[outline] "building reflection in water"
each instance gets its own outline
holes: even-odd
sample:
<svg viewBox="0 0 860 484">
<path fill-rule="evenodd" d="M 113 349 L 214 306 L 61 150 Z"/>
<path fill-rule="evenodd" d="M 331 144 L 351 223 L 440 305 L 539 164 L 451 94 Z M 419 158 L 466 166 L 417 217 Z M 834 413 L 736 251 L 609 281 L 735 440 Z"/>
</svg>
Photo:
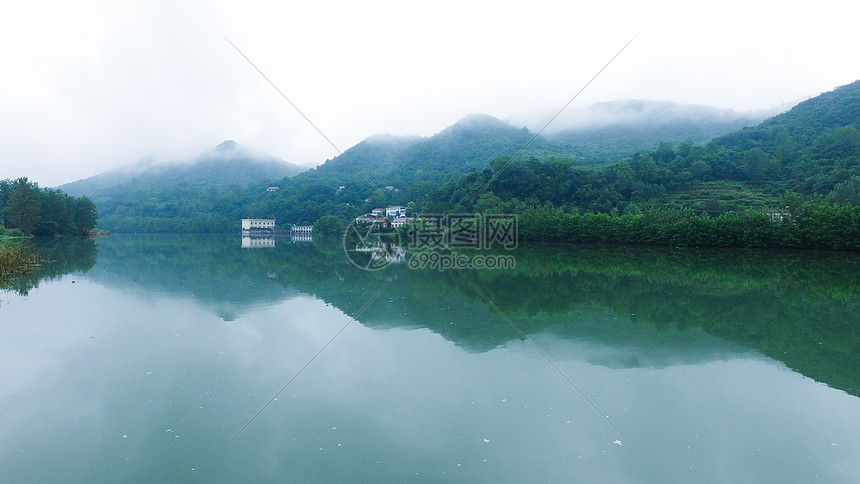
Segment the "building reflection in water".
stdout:
<svg viewBox="0 0 860 484">
<path fill-rule="evenodd" d="M 275 247 L 275 238 L 270 236 L 268 237 L 254 237 L 247 235 L 242 235 L 241 246 L 243 248 L 271 248 Z"/>
</svg>

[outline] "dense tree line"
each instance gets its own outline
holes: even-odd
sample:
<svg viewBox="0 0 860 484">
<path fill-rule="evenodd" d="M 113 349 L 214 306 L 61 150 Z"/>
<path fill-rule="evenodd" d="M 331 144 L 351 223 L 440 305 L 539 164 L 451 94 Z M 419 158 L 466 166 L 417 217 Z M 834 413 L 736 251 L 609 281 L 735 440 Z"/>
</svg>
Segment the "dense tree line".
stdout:
<svg viewBox="0 0 860 484">
<path fill-rule="evenodd" d="M 133 189 L 104 198 L 97 197 L 102 216 L 99 223 L 101 227 L 117 232 L 192 233 L 220 233 L 239 231 L 241 218 L 274 218 L 279 226 L 294 224 L 311 224 L 325 215 L 334 215 L 344 221 L 370 210 L 373 203 L 385 203 L 386 196 L 369 197 L 369 201 L 354 201 L 361 195 L 337 194 L 338 184 L 294 183 L 287 179 L 280 182 L 281 189 L 277 192 L 268 192 L 266 183 L 245 186 L 233 185 L 225 187 L 168 187 L 157 190 L 137 190 Z M 343 202 L 344 198 L 352 202 Z"/>
<path fill-rule="evenodd" d="M 25 235 L 53 236 L 58 235 L 84 235 L 95 227 L 98 217 L 94 203 L 87 197 L 73 197 L 57 189 L 40 188 L 37 183 L 31 182 L 25 177 L 14 180 L 0 180 L 0 226 L 9 229 L 16 229 Z"/>
<path fill-rule="evenodd" d="M 603 213 L 567 213 L 550 205 L 529 208 L 519 216 L 519 236 L 526 240 L 575 242 L 609 242 L 613 243 L 705 247 L 770 248 L 804 248 L 838 250 L 860 250 L 860 208 L 852 205 L 834 206 L 824 202 L 807 201 L 794 211 L 781 214 L 769 214 L 756 210 L 729 212 L 715 217 L 686 210 L 657 210 L 634 214 L 611 215 Z"/>
</svg>

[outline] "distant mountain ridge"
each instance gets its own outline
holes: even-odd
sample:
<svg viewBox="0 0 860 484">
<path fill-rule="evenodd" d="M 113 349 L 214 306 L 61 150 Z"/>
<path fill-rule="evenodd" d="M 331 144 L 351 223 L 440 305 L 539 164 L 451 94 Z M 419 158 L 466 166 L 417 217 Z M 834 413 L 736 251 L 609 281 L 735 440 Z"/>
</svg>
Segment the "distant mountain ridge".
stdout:
<svg viewBox="0 0 860 484">
<path fill-rule="evenodd" d="M 520 156 L 546 159 L 551 156 L 568 159 L 575 165 L 614 163 L 637 152 L 652 150 L 661 142 L 679 143 L 684 141 L 702 143 L 744 127 L 758 124 L 775 111 L 738 112 L 706 106 L 680 104 L 666 101 L 623 100 L 595 104 L 584 110 L 565 112 L 548 126 L 546 132 L 532 139 L 536 133 L 551 116 L 538 115 L 529 123 L 524 116 L 516 116 L 507 121 L 483 114 L 470 114 L 456 123 L 429 137 L 380 135 L 370 137 L 316 168 L 317 173 L 339 174 L 349 177 L 359 171 L 369 178 L 382 180 L 386 183 L 403 183 L 414 176 L 435 180 L 451 175 L 486 169 L 494 158 L 505 156 L 514 156 L 524 149 Z"/>
<path fill-rule="evenodd" d="M 385 184 L 403 184 L 415 178 L 427 181 L 437 181 L 449 176 L 487 168 L 493 159 L 503 156 L 513 156 L 528 145 L 520 156 L 536 156 L 542 158 L 550 156 L 581 159 L 575 151 L 557 145 L 539 136 L 530 145 L 529 142 L 534 135 L 525 128 L 517 128 L 502 120 L 483 114 L 470 114 L 456 123 L 429 137 L 378 135 L 366 139 L 317 167 L 314 174 L 302 175 L 307 177 L 340 175 L 348 179 L 354 178 L 359 171 L 370 179 Z"/>
<path fill-rule="evenodd" d="M 406 184 L 417 177 L 430 183 L 473 170 L 482 171 L 496 157 L 517 155 L 545 159 L 552 157 L 568 159 L 575 165 L 614 163 L 637 152 L 654 149 L 660 142 L 702 142 L 761 121 L 765 114 L 742 113 L 705 106 L 686 105 L 662 101 L 623 100 L 595 104 L 584 110 L 565 112 L 551 124 L 546 133 L 533 138 L 535 131 L 485 114 L 470 114 L 454 124 L 429 137 L 381 134 L 370 136 L 339 155 L 308 171 L 304 168 L 228 140 L 186 162 L 156 163 L 150 159 L 57 187 L 72 195 L 92 195 L 112 187 L 131 184 L 136 188 L 193 185 L 223 186 L 233 184 L 244 185 L 288 178 L 299 175 L 299 179 L 338 176 L 344 177 L 344 184 L 365 177 L 381 185 Z"/>
<path fill-rule="evenodd" d="M 99 190 L 126 183 L 155 165 L 157 163 L 150 158 L 147 158 L 134 163 L 110 170 L 106 172 L 83 179 L 61 185 L 57 188 L 75 196 L 90 195 Z"/>
<path fill-rule="evenodd" d="M 57 187 L 69 194 L 95 196 L 102 192 L 118 187 L 131 188 L 163 188 L 182 185 L 191 186 L 202 185 L 213 186 L 242 185 L 293 176 L 306 169 L 268 154 L 242 145 L 232 140 L 227 140 L 187 161 L 177 161 L 157 164 L 149 160 Z"/>
<path fill-rule="evenodd" d="M 347 221 L 376 207 L 414 203 L 417 211 L 471 211 L 482 193 L 494 192 L 482 200 L 480 209 L 520 210 L 545 201 L 586 211 L 630 210 L 669 203 L 669 195 L 692 190 L 702 183 L 723 180 L 756 188 L 755 196 L 727 194 L 726 201 L 693 196 L 697 211 L 708 201 L 716 211 L 750 204 L 769 205 L 776 195 L 789 188 L 824 194 L 853 174 L 856 130 L 851 132 L 860 100 L 850 107 L 852 88 L 840 88 L 830 95 L 802 103 L 792 110 L 752 127 L 731 131 L 733 124 L 752 122 L 750 116 L 713 108 L 661 102 L 631 100 L 595 105 L 591 111 L 601 115 L 601 126 L 544 135 L 487 115 L 473 114 L 429 137 L 372 135 L 317 167 L 289 176 L 280 160 L 256 153 L 233 142 L 225 142 L 191 162 L 138 168 L 139 174 L 112 174 L 126 176 L 125 182 L 88 193 L 98 207 L 101 227 L 119 232 L 213 232 L 238 230 L 238 219 L 250 217 L 275 218 L 278 224 L 311 223 L 328 214 Z M 499 175 L 491 164 L 496 158 L 520 156 Z M 564 136 L 584 136 L 583 141 L 564 140 Z M 272 184 L 280 190 L 266 190 Z M 840 126 L 832 135 L 826 132 Z"/>
</svg>

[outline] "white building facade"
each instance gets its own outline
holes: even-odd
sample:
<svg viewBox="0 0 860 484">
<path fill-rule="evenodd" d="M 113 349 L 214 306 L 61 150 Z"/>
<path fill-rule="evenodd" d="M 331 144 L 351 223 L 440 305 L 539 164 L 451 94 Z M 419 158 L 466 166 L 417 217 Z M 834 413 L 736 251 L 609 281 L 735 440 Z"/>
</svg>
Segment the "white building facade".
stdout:
<svg viewBox="0 0 860 484">
<path fill-rule="evenodd" d="M 270 232 L 275 230 L 275 219 L 241 219 L 241 228 L 242 232 Z"/>
</svg>

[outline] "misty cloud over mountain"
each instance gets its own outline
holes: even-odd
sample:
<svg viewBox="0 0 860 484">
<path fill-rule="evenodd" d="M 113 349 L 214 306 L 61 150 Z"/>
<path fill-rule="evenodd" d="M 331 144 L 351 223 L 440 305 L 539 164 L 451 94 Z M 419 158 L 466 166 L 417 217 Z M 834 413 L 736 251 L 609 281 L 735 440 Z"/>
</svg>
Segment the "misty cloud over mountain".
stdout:
<svg viewBox="0 0 860 484">
<path fill-rule="evenodd" d="M 660 124 L 669 124 L 681 122 L 694 123 L 707 123 L 753 125 L 767 118 L 789 109 L 791 105 L 780 106 L 765 110 L 740 112 L 729 109 L 721 109 L 704 105 L 681 104 L 669 101 L 660 101 L 632 99 L 596 103 L 584 108 L 568 107 L 545 128 L 544 134 L 551 134 L 560 132 L 586 130 L 615 125 Z M 540 130 L 559 111 L 560 107 L 554 107 L 520 113 L 507 119 L 513 125 L 525 126 L 533 131 Z"/>
</svg>

